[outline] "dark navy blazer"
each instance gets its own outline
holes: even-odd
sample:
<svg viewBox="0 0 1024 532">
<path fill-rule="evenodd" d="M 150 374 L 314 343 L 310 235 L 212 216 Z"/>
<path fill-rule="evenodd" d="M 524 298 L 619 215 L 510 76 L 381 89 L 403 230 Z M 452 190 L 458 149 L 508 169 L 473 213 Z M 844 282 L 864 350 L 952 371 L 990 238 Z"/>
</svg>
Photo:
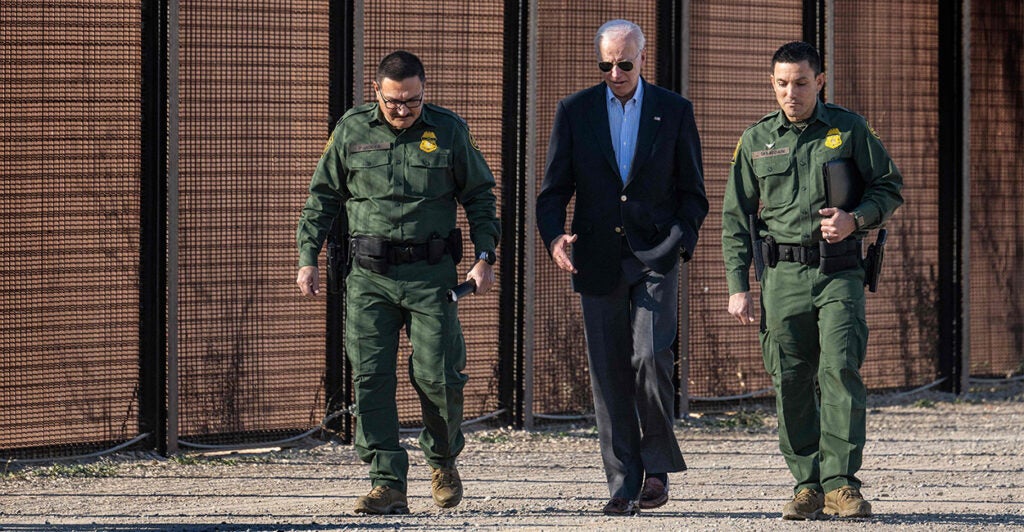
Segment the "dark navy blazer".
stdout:
<svg viewBox="0 0 1024 532">
<path fill-rule="evenodd" d="M 709 209 L 704 189 L 701 148 L 691 103 L 680 95 L 648 83 L 641 78 L 644 88 L 636 150 L 629 176 L 624 185 L 617 166 L 610 133 L 606 98 L 606 85 L 602 83 L 569 96 L 558 103 L 548 151 L 545 175 L 536 204 L 538 230 L 550 254 L 551 241 L 565 232 L 566 208 L 575 193 L 576 201 L 570 232 L 579 235 L 573 247 L 572 260 L 579 273 L 573 275 L 574 291 L 596 295 L 608 293 L 620 279 L 623 237 L 634 255 L 648 267 L 661 274 L 669 271 L 681 256 L 685 262 L 690 259 L 697 243 L 699 229 Z"/>
</svg>

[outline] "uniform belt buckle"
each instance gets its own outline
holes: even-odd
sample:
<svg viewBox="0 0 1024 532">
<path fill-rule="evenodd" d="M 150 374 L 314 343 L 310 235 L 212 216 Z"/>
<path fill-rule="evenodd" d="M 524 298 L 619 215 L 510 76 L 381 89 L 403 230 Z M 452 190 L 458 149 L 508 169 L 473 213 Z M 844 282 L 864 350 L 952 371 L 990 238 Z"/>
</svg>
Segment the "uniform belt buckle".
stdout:
<svg viewBox="0 0 1024 532">
<path fill-rule="evenodd" d="M 392 254 L 393 262 L 398 264 L 412 262 L 413 256 L 413 249 L 411 245 L 406 245 L 402 246 L 398 246 L 392 247 Z"/>
</svg>

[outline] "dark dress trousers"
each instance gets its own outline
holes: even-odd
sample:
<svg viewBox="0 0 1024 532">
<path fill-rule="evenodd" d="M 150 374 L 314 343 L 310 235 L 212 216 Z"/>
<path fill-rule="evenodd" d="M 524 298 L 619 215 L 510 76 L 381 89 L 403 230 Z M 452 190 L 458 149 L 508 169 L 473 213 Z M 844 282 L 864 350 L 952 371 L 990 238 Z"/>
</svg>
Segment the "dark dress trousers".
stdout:
<svg viewBox="0 0 1024 532">
<path fill-rule="evenodd" d="M 578 272 L 571 277 L 574 290 L 580 293 L 601 451 L 611 496 L 637 499 L 645 476 L 687 469 L 674 435 L 673 342 L 677 331 L 678 259 L 689 260 L 698 241 L 698 231 L 709 208 L 704 189 L 700 144 L 691 103 L 677 94 L 641 81 L 644 85 L 638 136 L 630 173 L 624 184 L 617 167 L 610 131 L 604 82 L 569 96 L 558 104 L 549 146 L 545 177 L 536 203 L 538 229 L 548 251 L 554 238 L 565 233 L 566 209 L 574 194 L 576 199 L 570 232 L 579 236 L 572 248 L 572 260 Z"/>
</svg>

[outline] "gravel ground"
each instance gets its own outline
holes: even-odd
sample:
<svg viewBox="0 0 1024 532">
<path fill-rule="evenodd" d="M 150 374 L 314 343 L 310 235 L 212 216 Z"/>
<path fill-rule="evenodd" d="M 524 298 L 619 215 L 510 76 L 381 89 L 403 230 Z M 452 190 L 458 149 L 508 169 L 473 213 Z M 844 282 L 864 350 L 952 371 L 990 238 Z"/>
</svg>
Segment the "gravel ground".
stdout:
<svg viewBox="0 0 1024 532">
<path fill-rule="evenodd" d="M 675 430 L 691 470 L 670 475 L 672 501 L 663 507 L 634 517 L 606 517 L 599 512 L 608 497 L 599 460 L 596 432 L 591 425 L 562 425 L 532 432 L 479 428 L 467 432 L 467 446 L 459 465 L 467 496 L 459 507 L 444 511 L 431 504 L 428 469 L 412 437 L 404 442 L 412 449 L 409 500 L 412 513 L 404 516 L 358 516 L 350 512 L 356 497 L 368 491 L 367 470 L 350 446 L 312 441 L 293 449 L 257 452 L 183 455 L 168 459 L 128 452 L 89 462 L 10 466 L 0 480 L 0 530 L 83 531 L 103 530 L 126 531 L 274 531 L 497 528 L 554 529 L 558 528 L 712 530 L 833 530 L 837 521 L 782 522 L 779 510 L 791 494 L 791 479 L 778 450 L 773 409 L 760 403 L 696 413 Z M 872 395 L 868 419 L 868 443 L 861 478 L 876 515 L 868 520 L 846 520 L 840 525 L 847 530 L 1024 530 L 1024 383 L 1013 383 L 975 389 L 961 397 L 927 391 L 906 395 Z"/>
</svg>

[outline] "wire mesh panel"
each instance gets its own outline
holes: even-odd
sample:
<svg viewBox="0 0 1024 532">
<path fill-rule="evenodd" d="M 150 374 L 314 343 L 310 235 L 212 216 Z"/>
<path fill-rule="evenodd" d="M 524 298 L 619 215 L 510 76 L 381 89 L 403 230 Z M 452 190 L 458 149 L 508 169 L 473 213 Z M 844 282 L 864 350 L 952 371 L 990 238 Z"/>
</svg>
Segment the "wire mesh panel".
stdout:
<svg viewBox="0 0 1024 532">
<path fill-rule="evenodd" d="M 308 428 L 319 423 L 324 412 L 323 379 L 325 335 L 323 299 L 302 299 L 294 283 L 297 262 L 295 228 L 313 170 L 326 140 L 328 73 L 328 4 L 324 2 L 267 0 L 218 2 L 180 1 L 179 206 L 179 370 L 180 388 L 179 435 L 184 440 L 231 443 L 268 433 Z"/>
<path fill-rule="evenodd" d="M 573 93 L 602 82 L 594 46 L 595 31 L 605 22 L 618 18 L 630 20 L 641 27 L 645 35 L 647 60 L 644 64 L 642 75 L 648 82 L 657 83 L 656 61 L 658 44 L 657 23 L 657 2 L 653 0 L 616 2 L 599 1 L 538 1 L 537 13 L 536 72 L 536 130 L 537 194 L 543 178 L 549 138 L 558 101 Z M 569 274 L 557 268 L 550 259 L 541 239 L 537 237 L 536 246 L 535 299 L 536 308 L 525 311 L 534 315 L 534 356 L 532 369 L 534 388 L 533 411 L 538 414 L 577 413 L 593 410 L 581 309 L 578 295 L 572 291 Z M 569 207 L 567 221 L 572 219 L 574 201 Z"/>
<path fill-rule="evenodd" d="M 140 10 L 138 3 L 109 0 L 55 4 L 46 2 L 0 1 L 0 280 L 0 452 L 17 455 L 12 449 L 38 448 L 32 456 L 69 454 L 79 448 L 128 439 L 138 434 L 139 330 L 139 294 L 138 289 L 140 154 Z"/>
<path fill-rule="evenodd" d="M 793 0 L 752 3 L 737 0 L 723 1 L 691 1 L 690 45 L 691 49 L 690 90 L 702 143 L 706 189 L 710 206 L 689 271 L 689 308 L 690 331 L 689 395 L 699 397 L 721 397 L 748 393 L 771 387 L 771 382 L 762 362 L 757 326 L 740 324 L 727 312 L 729 296 L 721 250 L 722 204 L 732 155 L 742 132 L 761 117 L 777 108 L 769 79 L 772 53 L 783 43 L 800 39 L 802 28 L 802 2 Z M 751 274 L 752 295 L 757 301 L 759 289 Z"/>
<path fill-rule="evenodd" d="M 827 77 L 835 92 L 835 102 L 866 117 L 881 138 L 904 178 L 903 195 L 905 202 L 888 224 L 889 234 L 886 257 L 877 292 L 867 294 L 867 316 L 870 333 L 867 356 L 862 371 L 866 385 L 872 389 L 920 385 L 933 381 L 937 376 L 938 300 L 938 177 L 938 9 L 936 3 L 929 0 L 894 2 L 874 0 L 855 3 L 836 2 L 833 68 Z"/>
<path fill-rule="evenodd" d="M 495 196 L 501 198 L 502 176 L 501 168 L 503 83 L 504 2 L 496 0 L 468 0 L 408 1 L 398 5 L 381 1 L 367 0 L 364 7 L 364 41 L 355 45 L 363 47 L 365 76 L 355 92 L 357 102 L 374 101 L 371 82 L 375 76 L 379 62 L 385 55 L 400 49 L 416 54 L 423 62 L 426 73 L 425 100 L 449 109 L 465 119 L 496 179 Z M 464 389 L 464 415 L 467 420 L 498 409 L 498 326 L 499 278 L 491 291 L 482 297 L 474 296 L 459 300 L 459 313 L 467 349 L 467 363 L 464 371 L 470 378 Z M 411 347 L 403 333 L 398 354 L 399 389 L 397 394 L 400 421 L 406 425 L 421 425 L 422 419 L 418 397 L 406 378 Z M 471 268 L 474 261 L 467 222 L 460 207 L 458 222 L 463 231 L 465 252 L 462 262 L 457 266 L 460 278 Z"/>
<path fill-rule="evenodd" d="M 1021 140 L 1024 136 L 1024 8 L 1020 2 L 976 1 L 971 6 L 971 79 L 970 178 L 971 182 L 970 281 L 970 374 L 978 376 L 1004 376 L 1024 373 L 1024 237 L 1024 172 L 1020 163 Z"/>
</svg>

